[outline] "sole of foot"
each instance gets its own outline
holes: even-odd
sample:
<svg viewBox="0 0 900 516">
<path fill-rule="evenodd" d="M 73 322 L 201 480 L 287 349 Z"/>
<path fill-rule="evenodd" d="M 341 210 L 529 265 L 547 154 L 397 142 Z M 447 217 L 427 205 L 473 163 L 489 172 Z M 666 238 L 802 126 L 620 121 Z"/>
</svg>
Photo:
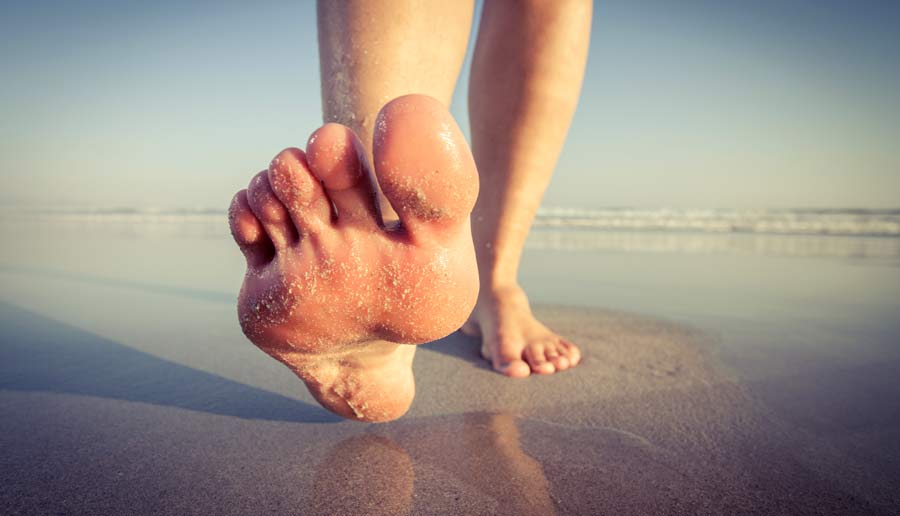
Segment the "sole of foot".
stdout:
<svg viewBox="0 0 900 516">
<path fill-rule="evenodd" d="M 378 114 L 373 142 L 374 166 L 369 166 L 359 139 L 345 125 L 327 124 L 311 135 L 305 150 L 286 148 L 233 199 L 229 214 L 231 231 L 248 264 L 238 301 L 238 317 L 244 333 L 255 345 L 290 368 L 324 407 L 345 418 L 376 422 L 393 420 L 407 412 L 415 393 L 412 364 L 415 345 L 442 338 L 460 327 L 472 310 L 478 294 L 478 276 L 468 217 L 479 191 L 475 164 L 462 134 L 446 108 L 434 98 L 412 94 L 391 101 Z M 376 180 L 399 217 L 399 223 L 384 224 L 376 203 Z"/>
<path fill-rule="evenodd" d="M 578 347 L 556 334 L 535 318 L 532 313 L 526 294 L 519 286 L 489 290 L 485 289 L 480 293 L 475 309 L 461 331 L 467 335 L 482 337 L 481 356 L 491 362 L 494 370 L 511 377 L 521 378 L 534 374 L 551 374 L 577 366 L 581 359 L 581 353 Z"/>
</svg>

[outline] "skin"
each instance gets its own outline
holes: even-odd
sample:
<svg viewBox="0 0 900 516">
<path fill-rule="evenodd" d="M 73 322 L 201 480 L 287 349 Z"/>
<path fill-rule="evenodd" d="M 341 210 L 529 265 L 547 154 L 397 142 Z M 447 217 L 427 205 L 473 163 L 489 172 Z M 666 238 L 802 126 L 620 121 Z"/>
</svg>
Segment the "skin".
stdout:
<svg viewBox="0 0 900 516">
<path fill-rule="evenodd" d="M 261 349 L 290 368 L 324 407 L 346 418 L 368 421 L 388 421 L 404 415 L 415 394 L 411 361 L 417 344 L 439 339 L 458 329 L 471 311 L 477 297 L 478 283 L 469 219 L 477 194 L 477 171 L 466 141 L 441 102 L 419 94 L 391 100 L 378 115 L 374 143 L 374 170 L 366 164 L 362 144 L 347 126 L 327 124 L 313 134 L 305 150 L 285 149 L 234 198 L 229 214 L 232 233 L 247 260 L 247 270 L 238 301 L 238 317 L 245 335 Z M 399 223 L 386 225 L 377 215 L 375 180 L 398 213 Z"/>
<path fill-rule="evenodd" d="M 387 102 L 402 95 L 418 93 L 430 96 L 449 106 L 457 78 L 464 60 L 473 14 L 473 2 L 466 0 L 439 2 L 427 0 L 394 0 L 387 2 L 365 0 L 321 1 L 317 4 L 319 49 L 322 85 L 323 121 L 339 123 L 351 128 L 360 139 L 371 161 L 372 140 L 376 115 Z M 394 209 L 384 196 L 379 196 L 379 204 L 386 219 L 396 219 Z"/>
<path fill-rule="evenodd" d="M 522 0 L 515 2 L 485 2 L 472 66 L 469 101 L 473 149 L 480 176 L 481 194 L 473 214 L 473 229 L 481 281 L 479 303 L 462 331 L 482 336 L 482 355 L 491 361 L 496 370 L 513 377 L 524 377 L 531 373 L 548 374 L 577 365 L 582 354 L 576 346 L 555 334 L 532 315 L 528 300 L 516 277 L 526 237 L 544 192 L 549 182 L 577 104 L 587 56 L 593 2 L 557 0 L 553 2 Z"/>
<path fill-rule="evenodd" d="M 342 416 L 365 421 L 389 421 L 407 411 L 415 394 L 412 365 L 415 344 L 436 340 L 459 328 L 482 339 L 482 354 L 500 372 L 513 377 L 552 373 L 577 365 L 581 352 L 535 319 L 516 277 L 526 235 L 556 162 L 576 104 L 587 53 L 591 6 L 587 0 L 486 2 L 471 75 L 470 100 L 474 157 L 447 109 L 465 52 L 472 13 L 472 2 L 361 1 L 319 2 L 319 41 L 325 125 L 312 135 L 306 149 L 285 149 L 235 197 L 229 213 L 232 232 L 249 266 L 237 305 L 242 330 L 254 344 L 290 368 L 323 406 Z"/>
<path fill-rule="evenodd" d="M 495 370 L 512 377 L 552 373 L 577 365 L 581 356 L 578 347 L 553 333 L 532 316 L 527 297 L 517 282 L 518 267 L 527 234 L 558 157 L 578 99 L 588 49 L 592 4 L 589 0 L 531 1 L 485 1 L 469 86 L 473 149 L 480 177 L 481 194 L 472 219 L 481 290 L 477 305 L 461 330 L 482 337 L 481 354 L 492 363 Z M 324 119 L 351 127 L 368 149 L 376 112 L 387 100 L 415 91 L 432 96 L 448 107 L 464 57 L 473 13 L 472 1 L 439 2 L 406 0 L 379 2 L 361 0 L 342 2 L 318 2 L 319 43 Z M 390 203 L 382 196 L 379 203 L 386 220 L 394 216 Z"/>
</svg>

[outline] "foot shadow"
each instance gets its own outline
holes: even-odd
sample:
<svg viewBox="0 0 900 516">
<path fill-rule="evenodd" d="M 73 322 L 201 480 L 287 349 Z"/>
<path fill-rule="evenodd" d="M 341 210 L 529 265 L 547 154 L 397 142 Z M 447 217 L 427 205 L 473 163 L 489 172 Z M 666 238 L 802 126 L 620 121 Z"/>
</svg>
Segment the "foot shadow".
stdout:
<svg viewBox="0 0 900 516">
<path fill-rule="evenodd" d="M 0 273 L 23 274 L 42 277 L 46 279 L 59 279 L 69 281 L 85 283 L 90 285 L 137 290 L 148 293 L 168 295 L 201 301 L 223 304 L 234 305 L 237 298 L 236 294 L 218 291 L 151 283 L 121 279 L 110 278 L 101 276 L 35 267 L 15 266 L 0 266 Z"/>
<path fill-rule="evenodd" d="M 162 359 L 7 303 L 0 303 L 0 389 L 19 391 L 34 391 L 73 394 L 153 404 L 239 418 L 290 422 L 329 423 L 341 420 L 319 407 Z"/>
<path fill-rule="evenodd" d="M 489 363 L 480 355 L 480 348 L 481 342 L 479 337 L 472 337 L 464 334 L 458 330 L 444 338 L 421 345 L 418 347 L 460 359 L 469 363 L 478 368 L 491 371 L 493 370 Z"/>
</svg>

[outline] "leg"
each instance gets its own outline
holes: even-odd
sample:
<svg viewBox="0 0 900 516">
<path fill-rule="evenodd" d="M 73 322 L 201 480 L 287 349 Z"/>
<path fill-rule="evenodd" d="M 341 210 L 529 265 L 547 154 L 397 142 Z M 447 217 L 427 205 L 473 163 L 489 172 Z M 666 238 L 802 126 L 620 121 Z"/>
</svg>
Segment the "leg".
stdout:
<svg viewBox="0 0 900 516">
<path fill-rule="evenodd" d="M 477 174 L 471 153 L 447 108 L 465 51 L 473 6 L 464 2 L 394 2 L 383 6 L 364 1 L 320 2 L 319 21 L 325 120 L 348 124 L 328 123 L 313 134 L 305 150 L 285 149 L 235 197 L 230 211 L 231 231 L 247 259 L 247 271 L 238 301 L 238 314 L 243 331 L 255 345 L 290 368 L 323 406 L 343 416 L 368 421 L 385 421 L 401 417 L 415 396 L 411 364 L 416 344 L 440 338 L 459 328 L 474 306 L 478 287 L 469 218 L 478 191 Z M 379 184 L 399 225 L 384 226 L 375 203 Z"/>
<path fill-rule="evenodd" d="M 318 3 L 319 48 L 322 83 L 321 87 L 325 122 L 336 122 L 350 127 L 360 139 L 370 161 L 372 157 L 372 138 L 376 114 L 388 101 L 403 95 L 413 93 L 428 95 L 449 106 L 457 78 L 465 55 L 473 13 L 473 0 L 444 1 L 397 0 L 389 2 L 352 1 L 322 1 Z M 381 209 L 386 218 L 397 218 L 383 196 L 379 196 Z"/>
<path fill-rule="evenodd" d="M 481 193 L 473 213 L 473 229 L 481 281 L 479 301 L 463 331 L 483 335 L 482 354 L 493 362 L 495 369 L 511 376 L 527 376 L 530 372 L 549 373 L 576 365 L 581 358 L 577 347 L 559 338 L 532 316 L 527 299 L 516 281 L 521 254 L 531 223 L 554 168 L 578 99 L 588 48 L 592 6 L 589 0 L 556 1 L 526 0 L 521 2 L 486 1 L 483 12 L 471 74 L 469 105 L 474 154 L 480 175 Z"/>
</svg>

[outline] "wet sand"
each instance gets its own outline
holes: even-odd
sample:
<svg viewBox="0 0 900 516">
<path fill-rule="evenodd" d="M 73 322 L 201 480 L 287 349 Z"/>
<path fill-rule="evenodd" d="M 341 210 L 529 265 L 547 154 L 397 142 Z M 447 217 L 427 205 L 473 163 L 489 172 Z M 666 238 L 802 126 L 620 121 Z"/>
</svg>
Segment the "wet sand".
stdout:
<svg viewBox="0 0 900 516">
<path fill-rule="evenodd" d="M 477 356 L 477 342 L 458 334 L 421 347 L 416 357 L 417 399 L 406 418 L 378 425 L 342 421 L 317 406 L 290 372 L 245 341 L 238 330 L 233 303 L 240 260 L 235 256 L 195 271 L 228 248 L 223 240 L 116 235 L 110 252 L 89 263 L 88 257 L 105 243 L 102 234 L 77 242 L 48 232 L 0 255 L 0 513 L 18 514 L 895 514 L 900 504 L 900 353 L 888 295 L 895 287 L 896 264 L 860 270 L 861 264 L 822 263 L 823 278 L 835 267 L 866 291 L 866 297 L 827 306 L 810 296 L 815 319 L 801 305 L 788 308 L 800 294 L 776 296 L 745 286 L 724 289 L 737 300 L 720 302 L 701 276 L 670 275 L 691 286 L 676 290 L 650 272 L 604 280 L 605 289 L 572 290 L 565 282 L 587 281 L 582 266 L 616 271 L 619 258 L 646 272 L 658 262 L 677 268 L 684 255 L 631 256 L 571 255 L 552 283 L 578 305 L 588 297 L 610 307 L 615 297 L 629 313 L 596 307 L 538 306 L 544 321 L 585 348 L 584 364 L 563 374 L 512 381 L 493 373 Z M 754 268 L 810 270 L 807 263 L 782 264 L 755 257 Z M 529 278 L 540 289 L 543 252 L 531 252 Z M 705 258 L 723 274 L 737 271 L 727 257 Z M 547 283 L 543 299 L 559 302 L 559 294 Z M 708 300 L 701 311 L 692 308 L 700 295 Z M 777 292 L 792 292 L 790 282 L 781 281 Z M 665 296 L 686 297 L 677 307 Z"/>
</svg>

